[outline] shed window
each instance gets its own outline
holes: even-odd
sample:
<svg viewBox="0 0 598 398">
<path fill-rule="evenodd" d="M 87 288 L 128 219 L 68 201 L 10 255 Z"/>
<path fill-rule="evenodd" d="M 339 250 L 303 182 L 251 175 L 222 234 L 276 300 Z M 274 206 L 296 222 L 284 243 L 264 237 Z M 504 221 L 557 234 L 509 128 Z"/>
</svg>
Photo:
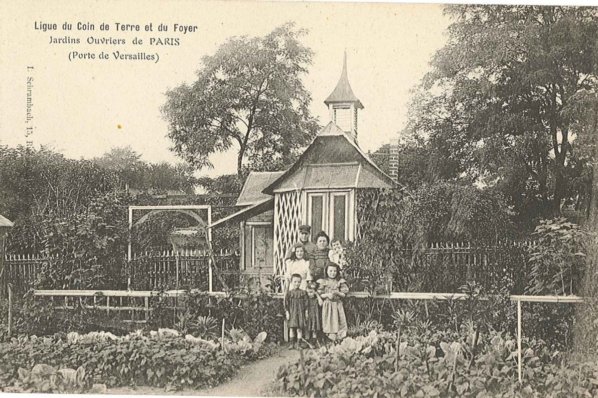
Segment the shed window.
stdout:
<svg viewBox="0 0 598 398">
<path fill-rule="evenodd" d="M 263 222 L 248 222 L 244 228 L 245 241 L 244 244 L 244 256 L 243 269 L 248 270 L 254 268 L 268 268 L 272 267 L 273 249 L 272 241 L 273 231 L 271 224 Z"/>
<path fill-rule="evenodd" d="M 351 202 L 351 191 L 334 191 L 332 192 L 311 192 L 307 194 L 307 220 L 312 228 L 312 239 L 319 231 L 324 231 L 329 235 L 331 239 L 338 239 L 342 241 L 353 240 L 353 233 L 351 229 L 354 223 L 350 217 L 352 205 Z"/>
<path fill-rule="evenodd" d="M 347 213 L 347 209 L 348 195 L 344 194 L 337 194 L 333 195 L 332 212 L 332 218 L 331 223 L 333 228 L 331 236 L 333 240 L 337 239 L 342 241 L 346 241 L 348 237 L 347 224 L 346 219 Z"/>
<path fill-rule="evenodd" d="M 310 213 L 311 215 L 310 220 L 310 224 L 312 228 L 312 234 L 313 236 L 324 229 L 323 207 L 324 207 L 324 194 L 318 194 L 316 195 L 311 195 L 310 207 L 311 207 Z"/>
</svg>

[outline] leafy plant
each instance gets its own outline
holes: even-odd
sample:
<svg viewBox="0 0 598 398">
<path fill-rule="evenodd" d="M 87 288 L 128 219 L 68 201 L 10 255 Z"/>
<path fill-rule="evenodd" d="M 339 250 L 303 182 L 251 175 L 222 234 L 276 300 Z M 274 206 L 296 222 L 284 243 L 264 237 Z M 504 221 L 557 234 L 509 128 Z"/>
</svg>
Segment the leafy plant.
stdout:
<svg viewBox="0 0 598 398">
<path fill-rule="evenodd" d="M 39 338 L 34 336 L 14 338 L 8 343 L 0 344 L 0 357 L 4 358 L 0 365 L 0 386 L 41 389 L 45 391 L 56 391 L 61 388 L 71 388 L 67 382 L 75 375 L 75 380 L 85 380 L 85 386 L 95 383 L 103 383 L 110 387 L 128 385 L 142 385 L 175 389 L 186 387 L 199 388 L 214 386 L 233 376 L 242 364 L 270 354 L 270 349 L 264 343 L 266 335 L 262 334 L 251 340 L 248 349 L 243 349 L 241 345 L 230 343 L 228 351 L 223 350 L 219 343 L 211 342 L 190 336 L 183 337 L 175 330 L 161 329 L 149 334 L 137 332 L 122 336 L 115 336 L 108 333 L 98 333 L 82 335 L 74 333 L 68 335 Z M 29 369 L 41 363 L 48 365 L 38 366 L 31 374 L 18 368 Z M 54 370 L 63 368 L 80 369 L 78 374 L 68 371 Z"/>
<path fill-rule="evenodd" d="M 350 337 L 363 336 L 368 334 L 372 331 L 375 331 L 379 333 L 384 330 L 384 326 L 375 320 L 367 320 L 351 326 L 348 329 L 347 335 Z"/>
<path fill-rule="evenodd" d="M 598 389 L 594 374 L 598 369 L 597 364 L 564 359 L 561 355 L 549 352 L 542 343 L 525 339 L 523 343 L 523 385 L 517 382 L 517 368 L 516 341 L 507 335 L 495 332 L 480 335 L 476 350 L 471 349 L 477 345 L 470 335 L 458 334 L 421 334 L 414 328 L 406 328 L 403 342 L 397 347 L 394 334 L 373 332 L 366 336 L 346 339 L 340 344 L 307 352 L 303 358 L 281 367 L 277 373 L 274 389 L 278 394 L 286 396 L 316 396 L 337 397 L 360 396 L 395 397 L 541 397 L 596 396 Z M 401 353 L 397 363 L 397 352 Z"/>
<path fill-rule="evenodd" d="M 469 280 L 476 280 L 487 288 L 498 285 L 512 286 L 519 276 L 523 259 L 519 254 L 520 250 L 513 244 L 499 244 L 500 240 L 516 238 L 516 230 L 510 220 L 506 205 L 499 195 L 470 186 L 446 182 L 421 186 L 412 191 L 363 189 L 357 191 L 358 239 L 346 248 L 347 265 L 343 270 L 354 290 L 366 291 L 372 294 L 383 294 L 391 291 L 413 291 L 454 292 Z M 469 241 L 471 253 L 486 252 L 490 260 L 476 265 L 473 270 L 455 259 L 448 250 L 434 250 L 429 247 L 434 242 L 458 242 Z"/>
<path fill-rule="evenodd" d="M 173 326 L 183 334 L 191 334 L 207 339 L 218 337 L 219 325 L 217 319 L 208 315 L 208 316 L 193 314 L 188 307 L 185 312 L 178 314 L 178 322 Z"/>
<path fill-rule="evenodd" d="M 95 384 L 89 389 L 85 380 L 85 369 L 79 366 L 76 370 L 68 368 L 56 369 L 54 367 L 44 364 L 37 364 L 29 371 L 22 368 L 18 368 L 18 380 L 13 391 L 43 393 L 97 393 L 105 391 L 106 386 L 101 384 Z"/>
<path fill-rule="evenodd" d="M 153 309 L 148 324 L 149 329 L 171 326 L 180 321 L 181 328 L 186 323 L 186 332 L 201 335 L 202 330 L 209 334 L 219 332 L 222 319 L 225 319 L 225 329 L 241 329 L 250 335 L 255 336 L 263 331 L 267 333 L 270 342 L 277 342 L 282 340 L 283 334 L 283 308 L 281 300 L 262 292 L 236 294 L 236 292 L 231 292 L 227 297 L 212 297 L 204 292 L 190 292 L 178 298 L 178 306 L 183 308 L 183 317 L 175 321 L 170 305 L 173 301 L 166 297 L 159 297 L 150 303 Z M 201 316 L 206 323 L 197 323 Z M 216 320 L 216 328 L 214 328 L 212 319 Z"/>
<path fill-rule="evenodd" d="M 228 332 L 229 338 L 224 343 L 224 349 L 227 351 L 237 352 L 245 355 L 250 352 L 257 354 L 263 346 L 267 336 L 267 332 L 261 332 L 253 339 L 243 331 L 238 329 L 232 329 Z"/>
<path fill-rule="evenodd" d="M 541 220 L 532 235 L 537 239 L 537 244 L 531 248 L 529 260 L 530 268 L 530 280 L 526 291 L 531 294 L 547 294 L 564 295 L 576 293 L 583 275 L 586 254 L 583 247 L 584 233 L 580 226 L 568 221 L 564 218 L 557 218 L 548 220 Z"/>
<path fill-rule="evenodd" d="M 105 288 L 116 289 L 126 283 L 122 273 L 125 259 L 124 255 L 128 233 L 126 221 L 126 209 L 129 199 L 126 195 L 117 193 L 108 194 L 93 198 L 84 212 L 61 217 L 57 216 L 49 216 L 43 221 L 44 253 L 49 260 L 41 267 L 37 282 L 38 288 L 59 289 L 84 289 L 88 288 L 99 289 Z"/>
</svg>

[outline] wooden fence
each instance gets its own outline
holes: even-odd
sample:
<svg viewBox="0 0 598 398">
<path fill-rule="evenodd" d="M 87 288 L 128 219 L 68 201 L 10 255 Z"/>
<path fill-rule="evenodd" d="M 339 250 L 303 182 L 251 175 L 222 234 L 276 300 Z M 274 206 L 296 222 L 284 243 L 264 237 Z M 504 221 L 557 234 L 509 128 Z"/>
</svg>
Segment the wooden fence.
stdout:
<svg viewBox="0 0 598 398">
<path fill-rule="evenodd" d="M 4 283 L 8 283 L 12 284 L 13 292 L 22 293 L 34 287 L 37 276 L 44 262 L 48 261 L 48 258 L 40 255 L 25 254 L 6 254 L 4 261 Z M 6 290 L 5 286 L 0 286 L 0 291 L 4 297 L 6 294 Z"/>
<path fill-rule="evenodd" d="M 131 289 L 142 290 L 185 289 L 196 288 L 208 291 L 209 286 L 211 257 L 208 252 L 197 250 L 187 250 L 176 252 L 172 251 L 150 252 L 139 253 L 134 255 L 132 260 L 129 264 L 124 257 L 121 272 L 124 285 L 128 282 Z M 18 295 L 22 294 L 36 287 L 36 279 L 43 266 L 52 266 L 52 259 L 41 255 L 29 255 L 9 254 L 5 256 L 5 276 L 3 280 L 7 283 L 11 283 L 13 292 Z M 239 281 L 239 255 L 233 252 L 225 251 L 214 252 L 215 267 L 220 270 L 227 284 L 234 286 Z M 217 278 L 213 278 L 215 283 L 214 290 L 223 290 Z M 0 285 L 0 291 L 5 292 L 5 288 Z"/>
<path fill-rule="evenodd" d="M 389 256 L 388 262 L 382 265 L 387 275 L 386 291 L 423 291 L 430 292 L 459 291 L 460 287 L 468 281 L 475 281 L 491 291 L 493 287 L 511 285 L 511 293 L 518 294 L 523 293 L 527 279 L 527 251 L 535 246 L 535 241 L 506 241 L 492 245 L 480 246 L 474 245 L 469 242 L 436 242 L 428 244 L 426 248 L 408 247 L 393 249 L 394 256 Z M 370 271 L 351 266 L 349 278 L 356 282 L 355 290 L 367 290 L 367 283 L 373 279 Z"/>
<path fill-rule="evenodd" d="M 504 284 L 505 279 L 511 282 L 513 288 L 511 293 L 518 294 L 522 293 L 527 279 L 525 249 L 535 246 L 535 242 L 525 241 L 515 242 L 511 241 L 489 246 L 477 246 L 467 242 L 435 242 L 422 249 L 407 247 L 395 250 L 399 255 L 382 265 L 388 272 L 388 284 L 385 291 L 427 291 L 431 292 L 456 291 L 467 281 L 475 280 L 487 288 Z M 173 251 L 164 250 L 159 252 L 154 251 L 134 254 L 130 263 L 123 259 L 122 279 L 133 290 L 197 289 L 208 291 L 210 282 L 210 257 L 206 251 L 197 250 Z M 38 255 L 9 255 L 5 257 L 6 276 L 5 280 L 13 285 L 13 291 L 19 294 L 35 286 L 35 279 L 44 262 L 51 263 L 51 260 Z M 238 287 L 252 280 L 263 284 L 270 275 L 258 271 L 250 273 L 239 271 L 239 255 L 231 251 L 220 251 L 215 254 L 215 266 L 229 287 Z M 355 267 L 349 276 L 353 283 L 352 290 L 368 290 L 366 286 L 371 277 Z M 213 275 L 213 291 L 223 290 L 219 278 Z"/>
<path fill-rule="evenodd" d="M 204 250 L 186 250 L 182 251 L 174 251 L 150 252 L 134 254 L 131 262 L 127 266 L 126 274 L 130 279 L 130 288 L 136 290 L 189 289 L 193 288 L 208 291 L 210 286 L 210 279 L 216 283 L 213 290 L 222 290 L 218 278 L 211 278 L 210 264 L 212 260 L 209 252 Z M 239 254 L 222 250 L 214 253 L 215 267 L 227 281 L 227 276 L 239 274 Z"/>
</svg>

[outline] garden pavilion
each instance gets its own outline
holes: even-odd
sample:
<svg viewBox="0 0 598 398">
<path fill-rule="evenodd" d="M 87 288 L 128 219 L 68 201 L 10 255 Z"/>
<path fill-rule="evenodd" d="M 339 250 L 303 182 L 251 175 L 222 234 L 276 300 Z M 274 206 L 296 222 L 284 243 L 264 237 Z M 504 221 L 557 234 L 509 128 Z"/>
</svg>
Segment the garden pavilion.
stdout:
<svg viewBox="0 0 598 398">
<path fill-rule="evenodd" d="M 328 108 L 331 121 L 321 130 L 295 163 L 286 171 L 266 172 L 251 172 L 246 180 L 236 204 L 241 210 L 212 224 L 213 228 L 227 221 L 240 221 L 241 270 L 253 273 L 259 270 L 261 274 L 280 275 L 285 273 L 284 257 L 287 249 L 298 240 L 298 228 L 302 223 L 312 226 L 312 238 L 320 231 L 324 231 L 332 238 L 346 242 L 355 240 L 359 235 L 359 194 L 362 190 L 395 188 L 398 184 L 377 166 L 358 145 L 358 112 L 365 107 L 353 92 L 348 79 L 346 58 L 345 54 L 341 76 L 334 90 L 324 102 Z"/>
</svg>

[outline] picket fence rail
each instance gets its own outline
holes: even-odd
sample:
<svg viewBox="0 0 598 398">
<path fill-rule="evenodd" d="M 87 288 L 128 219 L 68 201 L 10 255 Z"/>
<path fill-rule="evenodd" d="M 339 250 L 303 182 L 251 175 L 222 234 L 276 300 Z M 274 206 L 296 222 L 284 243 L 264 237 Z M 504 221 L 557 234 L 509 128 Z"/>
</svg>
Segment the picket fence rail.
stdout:
<svg viewBox="0 0 598 398">
<path fill-rule="evenodd" d="M 415 281 L 418 290 L 431 291 L 456 290 L 467 280 L 475 280 L 486 288 L 495 284 L 497 280 L 507 278 L 514 281 L 513 293 L 523 293 L 526 278 L 524 268 L 518 265 L 526 259 L 516 259 L 517 264 L 513 265 L 513 260 L 505 262 L 505 256 L 518 255 L 520 249 L 530 250 L 538 244 L 532 240 L 518 241 L 504 240 L 491 244 L 479 245 L 468 242 L 431 242 L 422 247 L 407 245 L 399 249 L 400 257 L 392 259 L 398 268 L 388 282 L 388 291 L 405 290 Z M 221 289 L 219 278 L 214 278 L 209 250 L 202 249 L 162 250 L 135 252 L 128 263 L 124 257 L 120 278 L 122 287 L 137 290 L 164 290 L 182 288 L 200 288 L 210 291 Z M 0 296 L 6 296 L 6 283 L 11 283 L 15 293 L 23 293 L 35 286 L 35 282 L 43 264 L 53 264 L 57 258 L 44 256 L 40 254 L 6 254 L 4 258 L 4 267 L 3 276 L 0 281 Z M 240 254 L 231 250 L 219 250 L 214 253 L 217 268 L 222 275 L 228 275 L 226 283 L 234 284 L 240 282 L 239 274 L 248 274 L 239 267 Z M 360 271 L 354 269 L 349 275 L 361 281 Z M 510 264 L 507 268 L 499 264 Z M 509 250 L 517 247 L 515 253 Z"/>
</svg>

